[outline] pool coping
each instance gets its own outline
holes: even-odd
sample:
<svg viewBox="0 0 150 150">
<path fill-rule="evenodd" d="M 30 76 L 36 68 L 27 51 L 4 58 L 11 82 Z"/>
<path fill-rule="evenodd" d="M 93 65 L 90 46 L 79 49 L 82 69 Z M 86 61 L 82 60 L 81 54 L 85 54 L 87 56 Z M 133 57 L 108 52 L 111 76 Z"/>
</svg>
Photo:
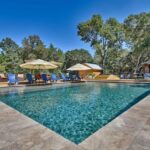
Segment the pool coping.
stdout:
<svg viewBox="0 0 150 150">
<path fill-rule="evenodd" d="M 129 83 L 133 84 L 131 83 L 136 84 L 149 84 L 150 82 L 150 80 L 140 79 L 141 80 L 133 79 L 126 79 L 112 80 L 98 80 L 92 79 L 94 80 L 87 80 L 87 82 L 95 82 L 108 83 Z"/>
<path fill-rule="evenodd" d="M 8 149 L 13 147 L 15 150 L 30 149 L 42 149 L 47 150 L 51 149 L 58 150 L 113 150 L 142 150 L 140 149 L 147 150 L 150 148 L 150 137 L 147 135 L 150 135 L 150 94 L 126 111 L 117 117 L 109 123 L 103 127 L 98 130 L 82 142 L 77 145 L 68 140 L 51 130 L 42 125 L 7 105 L 1 102 L 0 103 L 0 150 Z M 37 138 L 37 135 L 41 140 L 40 142 Z M 17 117 L 17 122 L 16 120 Z"/>
<path fill-rule="evenodd" d="M 137 103 L 110 122 L 100 129 L 98 130 L 78 145 L 88 150 L 149 150 L 150 148 L 150 136 L 147 135 L 150 135 L 150 95 L 148 95 Z"/>
<path fill-rule="evenodd" d="M 90 79 L 86 79 L 82 81 L 87 82 L 94 82 L 109 83 L 128 83 L 141 84 L 139 83 L 143 84 L 141 83 L 146 84 L 150 84 L 150 80 L 140 79 L 141 80 L 131 79 L 127 79 L 113 80 L 103 80 L 105 79 L 101 80 Z M 54 85 L 67 84 L 75 84 L 77 83 L 73 83 L 69 81 L 65 82 L 56 82 L 49 84 L 35 84 L 34 87 L 39 86 L 50 86 L 54 84 Z M 10 85 L 6 84 L 2 85 L 0 81 L 0 88 L 4 88 L 15 87 L 21 87 L 32 86 L 29 84 L 21 84 L 8 86 Z M 81 82 L 80 82 L 78 83 L 83 83 Z"/>
<path fill-rule="evenodd" d="M 83 148 L 81 148 L 77 145 L 58 134 L 50 129 L 46 127 L 29 117 L 21 113 L 13 108 L 2 102 L 0 102 L 0 150 L 28 150 L 32 149 L 39 150 L 43 149 L 44 150 L 65 150 L 69 149 L 78 150 L 86 150 Z"/>
</svg>

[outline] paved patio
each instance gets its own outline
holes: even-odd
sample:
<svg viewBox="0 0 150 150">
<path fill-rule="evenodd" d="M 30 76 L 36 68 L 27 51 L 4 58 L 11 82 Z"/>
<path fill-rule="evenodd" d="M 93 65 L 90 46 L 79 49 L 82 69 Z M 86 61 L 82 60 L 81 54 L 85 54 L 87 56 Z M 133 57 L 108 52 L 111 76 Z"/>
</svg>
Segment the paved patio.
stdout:
<svg viewBox="0 0 150 150">
<path fill-rule="evenodd" d="M 150 96 L 148 96 L 143 100 L 141 101 L 137 104 L 127 111 L 102 128 L 88 138 L 86 140 L 79 144 L 82 148 L 83 147 L 88 150 L 150 150 Z"/>
<path fill-rule="evenodd" d="M 64 138 L 52 131 L 36 122 L 29 118 L 16 111 L 15 110 L 0 102 L 0 150 L 83 150 L 78 146 Z"/>
<path fill-rule="evenodd" d="M 75 144 L 66 139 L 38 123 L 27 117 L 10 107 L 1 102 L 0 103 L 0 150 L 150 150 L 150 95 L 146 97 L 146 98 L 118 117 L 102 128 L 78 145 Z"/>
</svg>

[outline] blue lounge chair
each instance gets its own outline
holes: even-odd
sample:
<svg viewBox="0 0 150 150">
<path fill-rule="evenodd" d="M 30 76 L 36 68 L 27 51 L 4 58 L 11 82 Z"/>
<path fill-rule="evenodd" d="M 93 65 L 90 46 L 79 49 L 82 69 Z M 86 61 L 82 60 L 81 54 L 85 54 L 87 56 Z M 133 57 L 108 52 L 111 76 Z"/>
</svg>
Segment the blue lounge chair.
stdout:
<svg viewBox="0 0 150 150">
<path fill-rule="evenodd" d="M 60 79 L 56 77 L 56 74 L 52 73 L 51 76 L 51 81 L 56 81 Z"/>
<path fill-rule="evenodd" d="M 61 76 L 64 82 L 65 81 L 69 81 L 70 79 L 71 78 L 67 77 L 62 73 Z"/>
<path fill-rule="evenodd" d="M 144 79 L 148 79 L 146 80 L 150 79 L 150 73 L 145 73 L 144 75 Z"/>
<path fill-rule="evenodd" d="M 77 74 L 76 77 L 77 80 L 81 80 L 81 76 L 80 78 L 79 74 Z"/>
<path fill-rule="evenodd" d="M 78 73 L 73 73 L 75 74 L 69 74 L 69 77 L 71 81 L 80 81 L 81 79 Z"/>
<path fill-rule="evenodd" d="M 26 77 L 29 83 L 33 83 L 34 81 L 32 77 L 32 74 L 28 73 L 27 75 L 26 73 Z"/>
<path fill-rule="evenodd" d="M 8 73 L 8 82 L 9 86 L 11 84 L 18 84 L 18 79 L 17 79 L 15 74 L 10 73 L 9 75 Z"/>
<path fill-rule="evenodd" d="M 74 80 L 74 76 L 71 74 L 69 74 L 69 77 L 72 82 Z"/>
<path fill-rule="evenodd" d="M 46 83 L 48 82 L 48 78 L 47 78 L 46 74 L 42 74 L 41 76 L 43 81 Z"/>
</svg>

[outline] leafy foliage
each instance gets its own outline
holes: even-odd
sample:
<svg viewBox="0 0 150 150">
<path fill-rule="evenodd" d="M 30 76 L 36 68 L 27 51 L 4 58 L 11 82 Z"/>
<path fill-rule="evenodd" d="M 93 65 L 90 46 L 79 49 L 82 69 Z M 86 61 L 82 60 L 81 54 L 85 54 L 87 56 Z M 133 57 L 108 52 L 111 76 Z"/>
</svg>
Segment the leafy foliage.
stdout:
<svg viewBox="0 0 150 150">
<path fill-rule="evenodd" d="M 115 18 L 109 18 L 104 21 L 100 15 L 93 15 L 91 19 L 81 23 L 77 26 L 78 34 L 83 42 L 90 43 L 91 47 L 95 50 L 94 60 L 87 50 L 83 49 L 76 49 L 68 51 L 65 53 L 60 49 L 56 47 L 52 44 L 48 47 L 46 47 L 40 37 L 36 35 L 31 35 L 23 39 L 21 46 L 17 45 L 12 39 L 7 37 L 0 42 L 0 64 L 1 68 L 0 71 L 5 71 L 17 72 L 21 71 L 20 64 L 26 62 L 26 60 L 41 59 L 49 61 L 57 61 L 63 63 L 63 69 L 66 69 L 73 65 L 77 63 L 93 62 L 101 65 L 104 69 L 105 73 L 111 73 L 120 74 L 124 72 L 131 72 L 129 73 L 138 72 L 142 72 L 142 63 L 146 61 L 150 60 L 150 13 L 140 13 L 142 14 L 131 15 L 126 18 L 123 23 L 119 23 Z"/>
<path fill-rule="evenodd" d="M 140 72 L 140 71 L 142 67 L 142 63 L 149 60 L 150 58 L 150 23 L 150 13 L 142 13 L 140 14 L 127 16 L 129 17 L 126 20 L 125 18 L 124 24 L 126 36 L 128 38 L 131 49 L 132 50 L 130 54 L 129 55 L 130 60 L 129 63 L 132 62 L 132 69 L 133 67 L 135 72 Z"/>
<path fill-rule="evenodd" d="M 22 42 L 23 46 L 23 61 L 27 60 L 38 59 L 43 59 L 45 60 L 47 58 L 48 52 L 43 43 L 39 37 L 40 36 L 34 35 L 32 36 L 27 37 L 29 38 L 24 38 Z"/>
<path fill-rule="evenodd" d="M 105 68 L 107 63 L 108 55 L 108 53 L 112 50 L 120 50 L 124 41 L 124 37 L 125 37 L 123 30 L 123 26 L 115 19 L 114 18 L 110 18 L 106 21 L 105 22 L 103 21 L 101 16 L 99 15 L 94 15 L 91 19 L 83 23 L 80 23 L 78 26 L 78 34 L 81 38 L 81 40 L 91 44 L 91 46 L 95 49 L 96 53 L 99 58 L 99 62 L 98 63 L 104 67 L 102 68 Z"/>
<path fill-rule="evenodd" d="M 54 46 L 53 44 L 50 44 L 49 48 L 47 49 L 48 51 L 48 60 L 51 61 L 49 60 L 53 61 L 62 62 L 64 61 L 64 54 L 62 50 L 55 47 Z"/>
<path fill-rule="evenodd" d="M 109 20 L 104 21 L 100 15 L 95 15 L 89 20 L 78 25 L 78 34 L 81 38 L 81 40 L 87 43 L 90 43 L 91 45 L 95 50 L 95 57 L 94 61 L 104 67 L 105 73 L 109 73 L 113 72 L 118 74 L 122 72 L 141 72 L 142 67 L 142 63 L 150 59 L 150 13 L 142 13 L 135 15 L 131 15 L 126 19 L 125 20 L 123 24 L 119 23 L 116 19 L 112 18 L 107 19 Z"/>
<path fill-rule="evenodd" d="M 78 64 L 76 63 L 80 63 L 93 62 L 93 58 L 92 57 L 88 51 L 84 49 L 74 49 L 76 50 L 68 51 L 65 53 L 65 59 L 63 68 L 66 69 L 73 65 Z"/>
<path fill-rule="evenodd" d="M 21 48 L 12 40 L 10 38 L 7 38 L 3 39 L 0 43 L 0 48 L 2 49 L 1 60 L 1 64 L 5 66 L 7 72 L 8 71 L 17 70 L 19 69 L 19 65 L 22 61 L 21 58 L 22 52 Z"/>
<path fill-rule="evenodd" d="M 51 44 L 49 48 L 46 48 L 39 36 L 35 35 L 32 35 L 28 37 L 23 39 L 22 43 L 22 47 L 21 47 L 14 42 L 11 38 L 7 38 L 3 39 L 0 43 L 0 66 L 5 66 L 5 70 L 8 72 L 20 72 L 22 69 L 18 66 L 21 64 L 29 60 L 37 59 L 41 59 L 49 61 L 53 60 L 54 61 L 58 61 L 63 62 L 64 60 L 64 55 L 62 50 L 55 47 Z M 4 69 L 1 69 L 2 72 L 4 72 Z"/>
</svg>

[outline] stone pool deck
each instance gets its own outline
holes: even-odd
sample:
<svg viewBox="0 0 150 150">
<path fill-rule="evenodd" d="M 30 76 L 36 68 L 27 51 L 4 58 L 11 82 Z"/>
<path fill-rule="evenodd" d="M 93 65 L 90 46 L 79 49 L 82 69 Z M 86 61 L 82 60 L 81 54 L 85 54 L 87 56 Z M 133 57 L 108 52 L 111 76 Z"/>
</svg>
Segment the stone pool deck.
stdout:
<svg viewBox="0 0 150 150">
<path fill-rule="evenodd" d="M 52 131 L 36 122 L 20 113 L 12 108 L 11 108 L 3 103 L 0 102 L 0 150 L 83 150 L 80 147 L 64 138 Z"/>
<path fill-rule="evenodd" d="M 56 133 L 43 126 L 29 118 L 20 113 L 12 108 L 1 102 L 0 103 L 0 150 L 150 150 L 150 95 L 135 105 L 127 111 L 122 114 L 105 126 L 96 132 L 81 143 L 77 145 L 64 138 Z"/>
</svg>

